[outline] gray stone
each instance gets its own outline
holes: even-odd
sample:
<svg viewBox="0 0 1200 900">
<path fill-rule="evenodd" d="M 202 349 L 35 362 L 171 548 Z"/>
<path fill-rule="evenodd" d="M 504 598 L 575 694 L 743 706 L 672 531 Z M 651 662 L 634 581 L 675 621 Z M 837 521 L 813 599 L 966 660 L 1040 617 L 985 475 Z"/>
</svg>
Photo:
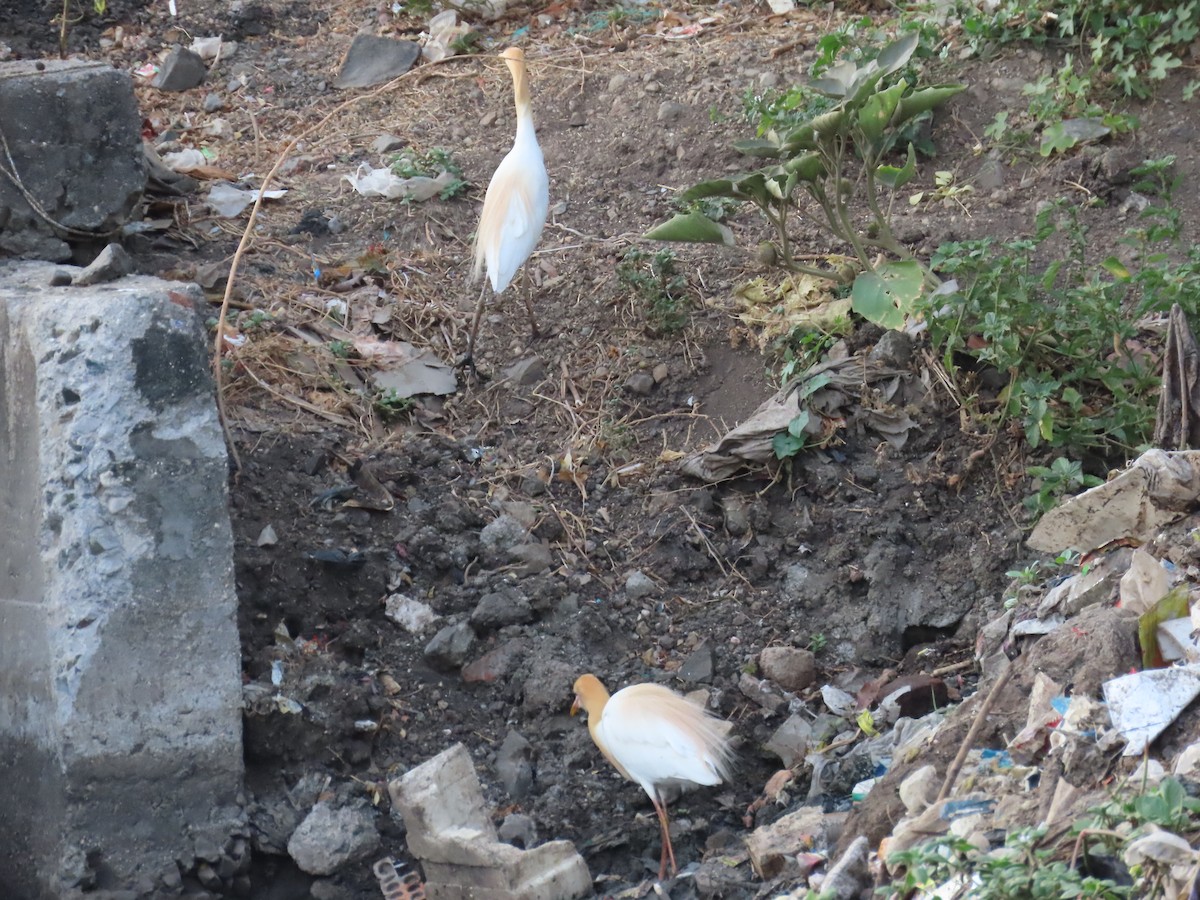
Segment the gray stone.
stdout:
<svg viewBox="0 0 1200 900">
<path fill-rule="evenodd" d="M 211 114 L 222 110 L 225 106 L 225 100 L 218 94 L 214 93 L 210 93 L 205 96 L 202 107 L 205 113 Z"/>
<path fill-rule="evenodd" d="M 545 362 L 539 355 L 532 355 L 521 359 L 510 365 L 504 372 L 504 378 L 511 383 L 524 387 L 534 386 L 544 380 L 547 372 Z"/>
<path fill-rule="evenodd" d="M 829 869 L 820 883 L 818 890 L 819 896 L 833 900 L 856 900 L 861 897 L 871 895 L 873 880 L 869 867 L 869 841 L 864 835 L 858 835 L 833 867 Z"/>
<path fill-rule="evenodd" d="M 528 794 L 533 782 L 533 770 L 532 765 L 533 749 L 529 741 L 516 731 L 509 731 L 497 752 L 495 766 L 497 775 L 511 797 L 515 800 L 520 800 Z"/>
<path fill-rule="evenodd" d="M 571 900 L 592 895 L 591 876 L 585 863 L 568 840 L 551 841 L 526 851 L 499 841 L 497 832 L 485 803 L 481 787 L 469 754 L 461 743 L 449 749 L 389 783 L 389 795 L 406 823 L 408 848 L 422 863 L 428 896 L 451 898 L 486 897 L 490 900 Z"/>
<path fill-rule="evenodd" d="M 204 333 L 196 310 L 206 308 L 202 294 L 177 283 L 142 277 L 90 288 L 47 287 L 54 266 L 44 263 L 0 264 L 0 539 L 0 758 L 5 760 L 7 802 L 0 806 L 1 880 L 9 897 L 65 896 L 65 886 L 89 880 L 100 863 L 118 890 L 170 872 L 178 859 L 190 866 L 196 846 L 221 846 L 242 827 L 241 667 L 227 502 L 228 457 L 216 412 Z"/>
<path fill-rule="evenodd" d="M 535 822 L 530 816 L 517 813 L 513 813 L 506 816 L 498 830 L 498 838 L 505 843 L 524 849 L 531 849 L 537 844 L 537 834 Z"/>
<path fill-rule="evenodd" d="M 679 118 L 687 108 L 684 105 L 674 101 L 664 100 L 659 106 L 656 117 L 658 122 L 666 122 L 673 121 Z"/>
<path fill-rule="evenodd" d="M 556 711 L 565 711 L 568 707 L 571 689 L 576 673 L 573 667 L 565 662 L 544 656 L 535 659 L 529 676 L 523 684 L 524 707 L 527 712 Z"/>
<path fill-rule="evenodd" d="M 803 759 L 812 740 L 812 725 L 800 714 L 793 714 L 778 728 L 765 745 L 765 749 L 779 757 L 785 767 L 790 768 Z"/>
<path fill-rule="evenodd" d="M 715 667 L 715 651 L 713 645 L 705 639 L 686 658 L 676 673 L 676 677 L 685 683 L 692 684 L 706 683 L 711 682 Z"/>
<path fill-rule="evenodd" d="M 481 556 L 484 562 L 492 567 L 509 561 L 515 548 L 530 542 L 531 535 L 522 523 L 515 517 L 505 513 L 486 525 L 481 531 L 479 547 Z"/>
<path fill-rule="evenodd" d="M 732 536 L 744 536 L 750 531 L 749 508 L 744 499 L 738 496 L 728 496 L 722 503 L 722 510 L 725 530 Z"/>
<path fill-rule="evenodd" d="M 738 686 L 742 694 L 749 699 L 757 703 L 769 712 L 774 713 L 784 704 L 784 698 L 772 692 L 768 683 L 744 671 L 740 676 Z"/>
<path fill-rule="evenodd" d="M 102 239 L 116 233 L 139 204 L 146 179 L 145 162 L 140 131 L 141 119 L 129 73 L 98 62 L 46 60 L 0 63 L 0 107 L 10 156 L 5 165 L 15 170 L 25 191 L 57 226 L 50 226 L 7 177 L 0 177 L 0 254 L 63 261 L 71 257 L 69 241 Z"/>
<path fill-rule="evenodd" d="M 207 68 L 202 58 L 196 53 L 189 49 L 178 47 L 171 51 L 163 62 L 157 75 L 152 81 L 151 86 L 164 91 L 180 92 L 199 86 L 204 80 L 207 74 Z"/>
<path fill-rule="evenodd" d="M 630 392 L 637 395 L 644 396 L 649 395 L 655 386 L 655 382 L 652 374 L 647 372 L 636 372 L 629 376 L 625 383 L 625 389 Z"/>
<path fill-rule="evenodd" d="M 346 865 L 366 858 L 379 847 L 379 836 L 375 826 L 373 813 L 367 807 L 335 807 L 324 801 L 317 803 L 297 828 L 288 842 L 288 854 L 302 871 L 315 875 L 329 875 Z"/>
<path fill-rule="evenodd" d="M 475 635 L 470 625 L 465 621 L 442 628 L 424 648 L 424 656 L 431 665 L 448 670 L 460 668 L 466 661 L 475 641 Z"/>
<path fill-rule="evenodd" d="M 372 141 L 371 148 L 372 152 L 379 154 L 390 153 L 398 151 L 407 146 L 407 140 L 392 134 L 384 134 L 378 136 Z"/>
<path fill-rule="evenodd" d="M 885 365 L 903 369 L 909 365 L 912 355 L 912 339 L 906 333 L 895 330 L 887 330 L 880 338 L 869 354 L 869 358 Z"/>
<path fill-rule="evenodd" d="M 489 593 L 484 595 L 470 616 L 470 624 L 481 635 L 508 625 L 528 623 L 533 620 L 534 616 L 529 599 L 522 593 L 510 587 L 504 587 L 498 591 Z"/>
<path fill-rule="evenodd" d="M 339 89 L 368 87 L 384 83 L 407 72 L 420 56 L 421 46 L 413 42 L 360 33 L 355 37 L 334 83 L 334 87 Z"/>
<path fill-rule="evenodd" d="M 640 570 L 635 570 L 627 576 L 624 587 L 626 595 L 632 600 L 638 600 L 657 592 L 658 588 L 655 582 L 648 576 Z"/>
<path fill-rule="evenodd" d="M 132 272 L 134 267 L 133 260 L 119 244 L 111 243 L 104 248 L 91 264 L 77 273 L 72 280 L 72 284 L 78 287 L 83 287 L 116 280 Z"/>
<path fill-rule="evenodd" d="M 787 691 L 796 692 L 801 691 L 812 685 L 816 677 L 815 657 L 812 652 L 804 649 L 782 646 L 766 647 L 759 655 L 759 665 L 761 674 Z"/>
</svg>

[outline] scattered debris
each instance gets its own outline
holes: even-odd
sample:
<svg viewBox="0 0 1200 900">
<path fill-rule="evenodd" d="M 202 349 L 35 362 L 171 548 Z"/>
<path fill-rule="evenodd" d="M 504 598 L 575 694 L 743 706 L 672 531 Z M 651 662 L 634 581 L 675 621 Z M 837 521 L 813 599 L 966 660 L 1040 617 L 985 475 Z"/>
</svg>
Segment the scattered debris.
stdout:
<svg viewBox="0 0 1200 900">
<path fill-rule="evenodd" d="M 164 91 L 181 92 L 199 86 L 204 80 L 208 71 L 203 58 L 193 50 L 177 47 L 170 52 L 161 64 L 158 73 L 151 82 L 152 86 Z"/>
<path fill-rule="evenodd" d="M 385 83 L 407 72 L 421 55 L 421 47 L 414 42 L 378 36 L 360 32 L 354 39 L 343 61 L 333 86 L 340 89 L 369 87 Z"/>
</svg>

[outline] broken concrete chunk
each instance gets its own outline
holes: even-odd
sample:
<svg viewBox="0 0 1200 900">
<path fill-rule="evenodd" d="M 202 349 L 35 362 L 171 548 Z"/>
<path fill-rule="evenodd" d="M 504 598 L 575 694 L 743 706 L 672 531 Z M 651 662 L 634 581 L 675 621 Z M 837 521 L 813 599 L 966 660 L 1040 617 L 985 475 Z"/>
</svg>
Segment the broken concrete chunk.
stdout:
<svg viewBox="0 0 1200 900">
<path fill-rule="evenodd" d="M 812 685 L 816 678 L 815 655 L 806 649 L 782 646 L 766 647 L 759 655 L 759 665 L 762 675 L 785 690 L 793 692 L 801 691 Z"/>
<path fill-rule="evenodd" d="M 87 286 L 116 280 L 132 272 L 134 267 L 132 259 L 119 244 L 109 243 L 88 266 L 76 274 L 72 280 L 74 286 Z"/>
<path fill-rule="evenodd" d="M 829 850 L 836 844 L 846 817 L 844 813 L 826 814 L 821 807 L 803 807 L 771 824 L 756 829 L 747 840 L 751 864 L 758 878 L 768 880 L 779 877 L 798 878 L 805 876 L 825 858 L 819 852 Z"/>
<path fill-rule="evenodd" d="M 431 665 L 445 669 L 455 669 L 461 667 L 466 661 L 475 640 L 475 635 L 469 623 L 462 622 L 442 628 L 424 648 L 424 656 Z"/>
<path fill-rule="evenodd" d="M 151 86 L 164 91 L 184 91 L 199 86 L 204 80 L 207 74 L 207 68 L 202 57 L 194 51 L 184 48 L 176 48 L 170 52 L 161 65 L 159 73 L 151 82 Z"/>
<path fill-rule="evenodd" d="M 293 833 L 287 844 L 288 853 L 302 871 L 315 875 L 329 875 L 348 864 L 366 858 L 376 850 L 380 842 L 372 812 L 366 807 L 335 807 L 323 801 L 317 803 Z"/>
<path fill-rule="evenodd" d="M 801 714 L 793 714 L 775 732 L 765 745 L 766 750 L 777 755 L 785 766 L 790 768 L 803 759 L 812 739 L 812 726 Z"/>
<path fill-rule="evenodd" d="M 360 33 L 355 37 L 334 83 L 334 87 L 339 89 L 368 87 L 384 83 L 407 72 L 420 56 L 421 49 L 418 43 Z"/>
<path fill-rule="evenodd" d="M 1068 500 L 1044 515 L 1027 540 L 1028 547 L 1053 554 L 1069 547 L 1085 553 L 1119 539 L 1130 538 L 1145 544 L 1162 528 L 1175 521 L 1195 506 L 1200 494 L 1200 451 L 1192 450 L 1171 452 L 1153 449 L 1144 453 L 1126 470 L 1111 480 Z"/>
<path fill-rule="evenodd" d="M 495 764 L 496 773 L 511 797 L 518 801 L 528 794 L 533 782 L 533 749 L 529 741 L 516 731 L 509 731 L 497 752 Z"/>
<path fill-rule="evenodd" d="M 425 633 L 441 619 L 430 606 L 407 595 L 396 593 L 388 596 L 385 600 L 385 615 L 411 634 L 418 635 Z"/>
<path fill-rule="evenodd" d="M 409 850 L 421 861 L 426 877 L 426 893 L 430 900 L 445 900 L 485 896 L 494 900 L 570 900 L 592 894 L 591 877 L 586 865 L 569 841 L 553 841 L 525 851 L 500 841 L 491 817 L 485 805 L 481 786 L 468 752 L 462 744 L 457 744 L 388 784 L 390 797 L 405 821 Z"/>
</svg>

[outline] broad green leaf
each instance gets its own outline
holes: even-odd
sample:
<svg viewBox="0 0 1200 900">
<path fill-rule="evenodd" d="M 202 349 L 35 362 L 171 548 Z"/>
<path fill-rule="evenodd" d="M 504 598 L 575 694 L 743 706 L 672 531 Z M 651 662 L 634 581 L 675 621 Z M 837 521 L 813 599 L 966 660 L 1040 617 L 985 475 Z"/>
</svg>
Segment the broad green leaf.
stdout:
<svg viewBox="0 0 1200 900">
<path fill-rule="evenodd" d="M 825 165 L 820 153 L 810 152 L 794 158 L 783 164 L 783 168 L 790 173 L 794 173 L 800 181 L 811 182 L 826 175 Z"/>
<path fill-rule="evenodd" d="M 948 84 L 927 87 L 917 90 L 900 100 L 891 122 L 891 126 L 898 127 L 916 116 L 935 108 L 967 88 L 963 84 Z"/>
<path fill-rule="evenodd" d="M 1048 157 L 1056 152 L 1062 152 L 1075 146 L 1077 139 L 1068 133 L 1062 122 L 1056 122 L 1043 129 L 1039 152 L 1041 156 Z"/>
<path fill-rule="evenodd" d="M 865 318 L 885 328 L 900 328 L 922 291 L 923 277 L 920 267 L 915 261 L 888 262 L 874 270 L 866 271 L 858 275 L 852 289 L 853 310 Z"/>
<path fill-rule="evenodd" d="M 906 65 L 919 43 L 919 32 L 912 31 L 890 44 L 881 51 L 876 59 L 877 64 L 885 75 L 893 73 Z"/>
<path fill-rule="evenodd" d="M 816 150 L 816 136 L 811 121 L 797 127 L 787 134 L 783 141 L 783 147 L 786 152 L 791 153 L 804 150 Z"/>
<path fill-rule="evenodd" d="M 1114 256 L 1110 256 L 1101 263 L 1102 268 L 1119 281 L 1128 281 L 1132 279 L 1132 275 L 1124 264 Z"/>
<path fill-rule="evenodd" d="M 902 95 L 909 85 L 902 79 L 896 84 L 871 96 L 860 109 L 858 115 L 858 123 L 864 135 L 873 145 L 878 143 L 894 112 Z"/>
<path fill-rule="evenodd" d="M 788 434 L 794 437 L 802 439 L 806 439 L 806 429 L 810 420 L 811 415 L 808 409 L 801 409 L 795 417 L 790 422 L 788 428 Z"/>
<path fill-rule="evenodd" d="M 737 196 L 752 199 L 761 204 L 769 202 L 769 193 L 765 183 L 767 174 L 777 167 L 770 167 L 766 169 L 757 171 L 744 175 L 740 175 L 733 179 L 733 185 Z"/>
<path fill-rule="evenodd" d="M 733 235 L 730 229 L 698 212 L 678 214 L 668 221 L 657 226 L 645 234 L 646 238 L 654 240 L 684 242 L 720 243 L 732 246 L 734 242 Z"/>
<path fill-rule="evenodd" d="M 885 73 L 877 68 L 862 73 L 851 87 L 851 91 L 845 102 L 846 106 L 852 109 L 857 109 L 865 103 L 876 89 Z"/>
<path fill-rule="evenodd" d="M 827 373 L 820 373 L 807 379 L 797 392 L 797 399 L 800 400 L 806 399 L 817 391 L 830 383 L 832 377 Z"/>
<path fill-rule="evenodd" d="M 734 149 L 746 155 L 759 158 L 778 158 L 784 153 L 783 149 L 777 141 L 763 138 L 752 138 L 733 142 Z"/>
<path fill-rule="evenodd" d="M 834 109 L 815 117 L 810 124 L 818 137 L 824 137 L 837 132 L 842 126 L 846 118 L 846 111 L 842 109 Z"/>
<path fill-rule="evenodd" d="M 743 199 L 735 190 L 733 182 L 728 179 L 716 179 L 697 184 L 682 192 L 679 196 L 682 201 L 687 202 L 713 197 L 726 197 L 738 199 Z"/>
<path fill-rule="evenodd" d="M 781 432 L 773 436 L 772 447 L 777 459 L 782 460 L 795 456 L 806 444 L 805 439 L 797 438 L 786 432 Z"/>
<path fill-rule="evenodd" d="M 897 190 L 907 184 L 915 176 L 916 156 L 914 145 L 911 141 L 908 146 L 908 153 L 905 165 L 901 167 L 882 165 L 876 169 L 876 177 L 884 184 L 893 190 Z"/>
<path fill-rule="evenodd" d="M 826 70 L 822 77 L 810 82 L 809 87 L 828 96 L 842 98 L 847 95 L 858 72 L 858 65 L 852 61 L 845 61 Z"/>
</svg>

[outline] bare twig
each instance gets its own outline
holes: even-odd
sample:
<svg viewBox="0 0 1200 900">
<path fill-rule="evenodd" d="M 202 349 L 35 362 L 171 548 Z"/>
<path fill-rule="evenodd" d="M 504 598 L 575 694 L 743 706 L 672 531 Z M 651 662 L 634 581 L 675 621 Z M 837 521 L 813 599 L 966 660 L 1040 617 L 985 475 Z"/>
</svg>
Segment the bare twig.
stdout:
<svg viewBox="0 0 1200 900">
<path fill-rule="evenodd" d="M 946 777 L 937 798 L 937 803 L 946 799 L 956 779 L 977 736 L 982 729 L 993 706 L 1015 670 L 1015 663 L 1010 661 L 1008 667 L 997 679 L 977 712 L 957 754 L 947 771 Z"/>
</svg>

